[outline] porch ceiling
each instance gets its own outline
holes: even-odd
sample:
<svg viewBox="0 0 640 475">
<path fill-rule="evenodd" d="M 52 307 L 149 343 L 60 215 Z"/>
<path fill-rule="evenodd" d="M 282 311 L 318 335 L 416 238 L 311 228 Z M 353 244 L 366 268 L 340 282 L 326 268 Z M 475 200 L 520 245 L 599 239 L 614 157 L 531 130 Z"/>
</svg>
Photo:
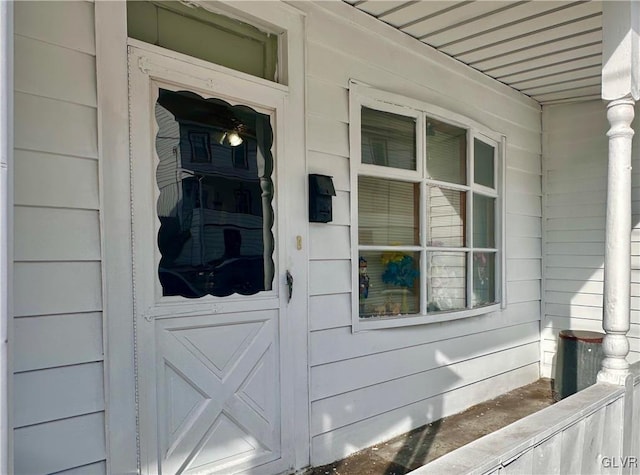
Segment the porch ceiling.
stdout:
<svg viewBox="0 0 640 475">
<path fill-rule="evenodd" d="M 495 1 L 491 0 L 469 1 L 419 1 L 343 0 L 355 7 L 450 56 L 527 95 L 542 104 L 600 99 L 602 42 L 602 1 Z"/>
</svg>

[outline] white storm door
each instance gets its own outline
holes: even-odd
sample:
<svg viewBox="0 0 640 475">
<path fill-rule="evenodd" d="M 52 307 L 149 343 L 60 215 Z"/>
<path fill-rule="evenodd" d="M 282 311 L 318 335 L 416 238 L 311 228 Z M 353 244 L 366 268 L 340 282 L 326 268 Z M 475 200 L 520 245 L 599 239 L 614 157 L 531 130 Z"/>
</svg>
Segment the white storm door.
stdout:
<svg viewBox="0 0 640 475">
<path fill-rule="evenodd" d="M 135 42 L 129 49 L 129 67 L 135 322 L 141 468 L 145 474 L 232 473 L 276 474 L 292 468 L 291 418 L 284 409 L 292 405 L 290 344 L 285 315 L 288 296 L 282 242 L 286 234 L 278 204 L 283 194 L 283 163 L 285 155 L 280 138 L 287 88 L 235 74 L 213 65 Z"/>
</svg>

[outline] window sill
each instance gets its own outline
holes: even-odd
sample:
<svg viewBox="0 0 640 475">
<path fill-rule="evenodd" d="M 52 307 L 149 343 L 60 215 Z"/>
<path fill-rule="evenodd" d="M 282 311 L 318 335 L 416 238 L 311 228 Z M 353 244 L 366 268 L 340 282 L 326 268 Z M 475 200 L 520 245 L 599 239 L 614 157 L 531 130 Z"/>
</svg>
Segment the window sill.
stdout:
<svg viewBox="0 0 640 475">
<path fill-rule="evenodd" d="M 499 311 L 501 307 L 500 303 L 493 304 L 471 309 L 456 311 L 441 312 L 425 315 L 388 316 L 382 317 L 359 318 L 352 324 L 353 332 L 369 330 L 400 327 L 439 323 L 467 318 Z"/>
</svg>

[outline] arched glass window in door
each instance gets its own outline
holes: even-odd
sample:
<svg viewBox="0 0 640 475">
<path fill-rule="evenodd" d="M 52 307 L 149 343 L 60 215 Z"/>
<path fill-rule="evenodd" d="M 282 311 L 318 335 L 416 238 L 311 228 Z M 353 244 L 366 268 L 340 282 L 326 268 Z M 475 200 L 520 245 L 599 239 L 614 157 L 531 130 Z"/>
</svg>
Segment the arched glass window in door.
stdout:
<svg viewBox="0 0 640 475">
<path fill-rule="evenodd" d="M 156 177 L 159 193 L 157 211 L 160 222 L 157 242 L 161 257 L 158 270 L 164 296 L 200 297 L 205 295 L 226 296 L 233 294 L 249 295 L 272 289 L 274 275 L 273 200 L 273 158 L 272 154 L 273 134 L 269 116 L 242 105 L 234 106 L 220 99 L 212 98 L 206 99 L 192 92 L 161 90 L 154 110 L 157 124 L 156 149 L 159 160 Z"/>
</svg>

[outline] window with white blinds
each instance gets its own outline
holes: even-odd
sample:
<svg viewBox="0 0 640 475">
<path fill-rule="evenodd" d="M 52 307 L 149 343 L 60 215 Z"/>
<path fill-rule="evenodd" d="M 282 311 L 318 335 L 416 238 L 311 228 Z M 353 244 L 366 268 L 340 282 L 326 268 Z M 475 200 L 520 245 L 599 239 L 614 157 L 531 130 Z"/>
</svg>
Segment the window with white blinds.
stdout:
<svg viewBox="0 0 640 475">
<path fill-rule="evenodd" d="M 354 277 L 358 290 L 354 295 L 354 322 L 359 326 L 370 328 L 425 323 L 486 313 L 500 307 L 502 292 L 502 245 L 501 220 L 503 204 L 501 186 L 502 138 L 457 115 L 448 120 L 445 111 L 414 103 L 408 99 L 352 84 L 351 93 L 351 150 L 354 226 L 352 235 L 354 254 Z"/>
</svg>

